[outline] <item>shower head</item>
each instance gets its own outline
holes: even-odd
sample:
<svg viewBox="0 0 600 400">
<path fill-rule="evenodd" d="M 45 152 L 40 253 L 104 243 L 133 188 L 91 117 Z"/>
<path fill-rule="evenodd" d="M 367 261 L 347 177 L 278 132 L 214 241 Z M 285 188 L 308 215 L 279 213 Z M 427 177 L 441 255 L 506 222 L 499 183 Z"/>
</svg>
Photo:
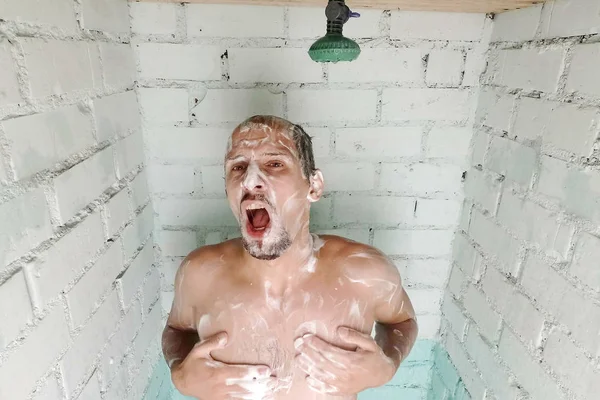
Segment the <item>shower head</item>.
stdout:
<svg viewBox="0 0 600 400">
<path fill-rule="evenodd" d="M 327 28 L 326 35 L 317 40 L 310 48 L 308 52 L 313 61 L 324 63 L 328 62 L 351 61 L 355 60 L 360 54 L 360 47 L 356 42 L 343 36 L 342 32 L 344 24 L 352 17 L 359 17 L 360 14 L 352 12 L 345 3 L 344 0 L 329 0 L 325 12 L 327 19 Z"/>
</svg>

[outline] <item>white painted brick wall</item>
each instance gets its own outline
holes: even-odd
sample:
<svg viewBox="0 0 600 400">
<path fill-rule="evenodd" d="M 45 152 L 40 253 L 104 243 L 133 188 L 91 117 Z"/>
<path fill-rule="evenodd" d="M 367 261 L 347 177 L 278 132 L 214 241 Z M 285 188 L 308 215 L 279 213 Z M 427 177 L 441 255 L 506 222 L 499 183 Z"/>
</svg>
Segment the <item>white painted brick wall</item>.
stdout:
<svg viewBox="0 0 600 400">
<path fill-rule="evenodd" d="M 293 90 L 288 93 L 288 110 L 289 118 L 297 123 L 309 123 L 322 124 L 328 121 L 368 121 L 373 120 L 376 116 L 376 112 L 377 94 L 375 90 L 347 90 L 340 89 L 336 90 L 318 89 L 312 90 Z"/>
<path fill-rule="evenodd" d="M 138 55 L 140 66 L 140 78 L 153 79 L 157 78 L 179 80 L 215 80 L 221 78 L 221 62 L 220 57 L 223 52 L 218 46 L 208 46 L 181 44 L 151 43 L 142 43 L 137 46 Z M 177 63 L 172 61 L 177 59 Z"/>
<path fill-rule="evenodd" d="M 438 165 L 421 163 L 408 165 L 404 164 L 387 163 L 382 166 L 380 178 L 380 189 L 392 192 L 402 192 L 407 194 L 420 195 L 425 195 L 435 193 L 453 194 L 459 192 L 461 176 L 461 169 L 457 166 L 449 164 L 447 165 Z"/>
<path fill-rule="evenodd" d="M 12 163 L 17 179 L 22 179 L 48 168 L 70 156 L 94 144 L 90 115 L 82 111 L 76 106 L 72 106 L 45 113 L 11 119 L 2 124 L 10 147 L 9 151 L 13 154 Z"/>
<path fill-rule="evenodd" d="M 178 5 L 169 3 L 145 3 L 130 3 L 131 27 L 132 33 L 144 35 L 145 34 L 165 35 L 170 34 L 175 34 L 177 30 L 177 15 Z"/>
<path fill-rule="evenodd" d="M 461 41 L 478 41 L 481 37 L 483 29 L 485 16 L 481 14 L 455 13 L 421 12 L 396 11 L 392 13 L 391 22 L 391 30 L 390 34 L 392 38 L 405 39 L 417 39 Z"/>
<path fill-rule="evenodd" d="M 420 156 L 421 150 L 421 144 L 424 130 L 420 127 L 374 127 L 372 128 L 344 128 L 336 130 L 336 153 L 345 156 L 352 156 L 362 158 L 400 157 Z"/>
<path fill-rule="evenodd" d="M 265 89 L 243 89 L 239 90 L 231 89 L 210 89 L 206 94 L 191 111 L 195 120 L 203 123 L 232 122 L 239 122 L 249 116 L 256 114 L 270 114 L 281 115 L 283 107 L 281 94 L 275 94 Z"/>
<path fill-rule="evenodd" d="M 381 82 L 422 84 L 424 79 L 423 75 L 422 58 L 424 54 L 423 50 L 417 48 L 411 49 L 367 49 L 362 50 L 357 60 L 348 64 L 336 63 L 329 66 L 329 82 Z"/>
<path fill-rule="evenodd" d="M 383 101 L 382 118 L 387 121 L 412 120 L 433 120 L 437 121 L 441 120 L 461 122 L 468 118 L 472 99 L 469 91 L 462 89 L 438 89 L 430 88 L 420 89 L 416 88 L 412 89 L 395 89 L 384 89 L 383 94 Z"/>
<path fill-rule="evenodd" d="M 149 198 L 142 166 L 133 168 L 144 161 L 140 112 L 135 91 L 123 91 L 132 87 L 136 78 L 136 64 L 129 33 L 129 6 L 125 0 L 85 1 L 58 0 L 51 2 L 0 0 L 1 19 L 8 20 L 0 30 L 10 41 L 0 39 L 0 141 L 2 145 L 0 160 L 0 313 L 3 321 L 0 330 L 0 398 L 46 400 L 62 398 L 100 400 L 99 373 L 101 352 L 121 318 L 121 303 L 114 286 L 134 243 L 134 239 L 121 237 L 134 229 L 137 241 L 140 230 L 146 237 L 151 233 L 153 220 L 152 207 L 135 222 L 125 226 L 133 216 L 129 197 L 131 192 L 136 209 Z M 133 340 L 133 334 L 123 338 L 117 333 L 112 340 L 124 343 L 116 357 L 122 360 Z M 125 369 L 125 386 L 129 378 Z"/>
<path fill-rule="evenodd" d="M 462 79 L 462 75 L 464 60 L 463 52 L 451 50 L 435 50 L 429 54 L 426 79 L 427 85 L 438 85 L 450 87 L 456 87 L 460 85 Z"/>
<path fill-rule="evenodd" d="M 31 305 L 23 273 L 20 272 L 10 278 L 0 287 L 0 313 L 3 323 L 0 327 L 0 349 L 4 349 L 10 342 L 17 338 L 18 334 L 27 324 L 32 322 L 33 314 Z M 19 308 L 14 306 L 19 304 Z"/>
<path fill-rule="evenodd" d="M 284 11 L 283 7 L 259 6 L 249 6 L 190 4 L 186 6 L 187 37 L 236 37 L 240 38 L 257 37 L 283 37 L 284 31 Z M 249 23 L 259 21 L 261 23 Z"/>
<path fill-rule="evenodd" d="M 233 48 L 228 50 L 229 70 L 229 78 L 231 82 L 272 82 L 276 83 L 303 82 L 310 83 L 323 81 L 323 75 L 321 66 L 310 59 L 306 50 L 297 48 L 272 48 L 264 49 L 242 48 Z M 210 78 L 198 78 L 198 80 L 203 79 L 207 80 Z M 220 74 L 214 79 L 220 78 Z M 217 62 L 220 60 L 217 55 Z"/>
<path fill-rule="evenodd" d="M 597 228 L 600 221 L 600 177 L 596 163 L 600 83 L 596 71 L 600 53 L 596 35 L 585 38 L 578 36 L 598 33 L 598 2 L 558 0 L 541 5 L 496 15 L 493 23 L 487 71 L 482 81 L 476 112 L 476 132 L 471 149 L 471 169 L 467 171 L 466 204 L 475 203 L 472 210 L 466 209 L 467 240 L 460 234 L 454 242 L 454 267 L 448 282 L 442 324 L 448 351 L 473 399 L 482 399 L 482 391 L 473 375 L 481 376 L 496 399 L 520 398 L 564 400 L 593 398 L 598 393 L 600 380 L 596 365 L 600 341 L 599 278 L 596 266 L 600 257 L 600 241 Z M 461 343 L 462 316 L 466 316 L 469 326 L 466 341 Z M 465 285 L 467 290 L 462 302 L 451 300 L 450 296 L 460 296 Z M 480 310 L 485 304 L 495 311 Z M 475 241 L 476 251 L 467 244 Z M 477 331 L 486 339 L 478 340 Z"/>
</svg>

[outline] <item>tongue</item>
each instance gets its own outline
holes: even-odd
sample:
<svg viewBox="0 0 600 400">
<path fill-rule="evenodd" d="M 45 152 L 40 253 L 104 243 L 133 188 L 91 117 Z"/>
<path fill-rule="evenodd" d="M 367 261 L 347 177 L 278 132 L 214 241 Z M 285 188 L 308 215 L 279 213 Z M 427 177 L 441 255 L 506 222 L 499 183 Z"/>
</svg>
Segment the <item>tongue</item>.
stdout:
<svg viewBox="0 0 600 400">
<path fill-rule="evenodd" d="M 258 209 L 254 211 L 252 220 L 252 224 L 255 229 L 258 229 L 266 227 L 270 220 L 268 213 L 265 209 Z"/>
</svg>

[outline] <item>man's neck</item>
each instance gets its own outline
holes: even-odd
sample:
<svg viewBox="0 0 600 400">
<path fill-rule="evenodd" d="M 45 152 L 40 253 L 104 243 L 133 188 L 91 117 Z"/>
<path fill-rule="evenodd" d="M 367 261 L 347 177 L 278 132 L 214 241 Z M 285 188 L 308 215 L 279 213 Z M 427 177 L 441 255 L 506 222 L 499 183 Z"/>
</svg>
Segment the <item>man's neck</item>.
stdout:
<svg viewBox="0 0 600 400">
<path fill-rule="evenodd" d="M 293 241 L 290 247 L 279 257 L 273 260 L 260 260 L 253 257 L 249 253 L 244 252 L 245 261 L 244 264 L 246 268 L 252 269 L 253 276 L 261 284 L 268 282 L 274 291 L 283 293 L 283 291 L 293 283 L 298 282 L 302 275 L 306 273 L 307 267 L 314 255 L 313 246 L 313 238 L 307 226 L 300 231 Z"/>
</svg>

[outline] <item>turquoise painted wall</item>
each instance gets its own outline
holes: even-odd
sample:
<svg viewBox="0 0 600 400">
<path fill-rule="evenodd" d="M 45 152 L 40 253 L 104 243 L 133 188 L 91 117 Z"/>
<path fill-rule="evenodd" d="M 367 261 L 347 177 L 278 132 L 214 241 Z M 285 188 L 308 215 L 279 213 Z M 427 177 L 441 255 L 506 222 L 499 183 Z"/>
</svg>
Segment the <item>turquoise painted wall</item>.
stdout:
<svg viewBox="0 0 600 400">
<path fill-rule="evenodd" d="M 397 373 L 392 380 L 382 387 L 367 390 L 359 394 L 358 400 L 471 400 L 457 372 L 444 349 L 433 340 L 418 340 L 409 356 L 402 364 Z M 190 398 L 183 396 L 176 391 L 171 382 L 169 369 L 162 358 L 155 367 L 143 400 L 190 400 Z"/>
</svg>

